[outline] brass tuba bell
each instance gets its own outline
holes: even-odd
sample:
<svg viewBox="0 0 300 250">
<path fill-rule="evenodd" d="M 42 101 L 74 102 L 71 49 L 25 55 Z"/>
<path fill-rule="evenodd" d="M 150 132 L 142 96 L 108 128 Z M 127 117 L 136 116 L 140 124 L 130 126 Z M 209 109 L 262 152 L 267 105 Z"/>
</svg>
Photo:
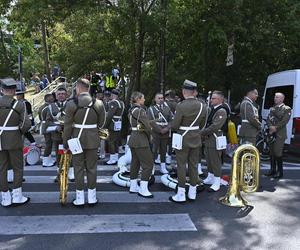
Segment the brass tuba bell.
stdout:
<svg viewBox="0 0 300 250">
<path fill-rule="evenodd" d="M 108 140 L 109 138 L 109 133 L 108 129 L 98 128 L 98 132 L 100 139 L 104 140 Z"/>
<path fill-rule="evenodd" d="M 240 191 L 242 190 L 243 192 L 250 193 L 254 192 L 258 189 L 259 185 L 260 159 L 260 154 L 256 147 L 250 144 L 245 144 L 238 147 L 235 152 L 233 157 L 231 174 L 231 178 L 229 188 L 225 196 L 220 198 L 219 201 L 223 204 L 228 206 L 239 207 L 245 207 L 248 203 L 241 195 Z"/>
</svg>

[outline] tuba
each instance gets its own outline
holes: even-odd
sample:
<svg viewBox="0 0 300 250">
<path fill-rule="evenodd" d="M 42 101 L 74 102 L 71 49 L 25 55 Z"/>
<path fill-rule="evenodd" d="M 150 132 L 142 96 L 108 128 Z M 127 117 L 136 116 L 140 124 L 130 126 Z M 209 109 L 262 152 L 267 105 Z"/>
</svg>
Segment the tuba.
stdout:
<svg viewBox="0 0 300 250">
<path fill-rule="evenodd" d="M 100 138 L 100 139 L 104 140 L 108 140 L 109 136 L 109 132 L 108 129 L 98 128 L 98 134 Z"/>
<path fill-rule="evenodd" d="M 63 154 L 61 155 L 59 167 L 59 176 L 60 194 L 60 203 L 63 205 L 65 205 L 67 201 L 68 182 L 68 173 L 69 167 L 71 160 L 71 154 L 67 151 L 65 150 Z"/>
<path fill-rule="evenodd" d="M 260 156 L 259 152 L 256 147 L 250 144 L 245 144 L 238 147 L 235 152 L 233 157 L 231 175 L 231 179 L 230 183 L 229 188 L 225 196 L 220 198 L 219 201 L 223 204 L 228 206 L 239 207 L 245 207 L 248 203 L 241 195 L 240 191 L 248 193 L 254 192 L 258 189 L 259 185 L 260 160 Z"/>
</svg>

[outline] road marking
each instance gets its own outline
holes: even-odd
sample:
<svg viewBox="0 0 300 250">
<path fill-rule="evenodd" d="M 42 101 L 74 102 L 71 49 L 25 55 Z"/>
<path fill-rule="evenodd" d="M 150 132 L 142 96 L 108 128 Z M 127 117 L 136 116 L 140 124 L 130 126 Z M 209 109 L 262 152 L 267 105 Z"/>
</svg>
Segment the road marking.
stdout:
<svg viewBox="0 0 300 250">
<path fill-rule="evenodd" d="M 198 231 L 188 214 L 133 214 L 129 215 L 125 214 L 111 215 L 104 215 L 64 215 L 42 216 L 0 216 L 1 225 L 0 230 L 0 235 L 28 235 L 51 234 L 77 234 L 106 233 L 129 232 L 156 232 L 179 231 Z"/>
<path fill-rule="evenodd" d="M 169 202 L 169 197 L 175 193 L 171 191 L 159 192 L 152 192 L 155 198 L 149 199 L 141 197 L 136 194 L 131 194 L 127 191 L 97 191 L 97 196 L 99 203 L 159 203 L 165 203 Z M 31 198 L 30 203 L 59 203 L 59 192 L 24 192 L 24 195 Z M 67 197 L 68 202 L 72 202 L 73 199 L 75 199 L 75 192 L 69 191 Z M 85 193 L 85 197 L 87 198 L 87 193 Z"/>
<path fill-rule="evenodd" d="M 36 165 L 34 166 L 25 166 L 24 169 L 25 174 L 27 170 L 28 171 L 51 171 L 56 172 L 58 168 L 54 167 L 46 167 L 48 168 L 43 167 L 40 165 Z M 117 171 L 120 169 L 116 166 L 112 166 L 98 165 L 97 168 L 98 171 Z M 287 170 L 300 170 L 300 165 L 296 164 L 284 163 L 284 169 Z M 231 169 L 231 164 L 229 163 L 224 163 L 222 167 L 222 169 L 226 170 Z M 270 168 L 270 164 L 264 163 L 261 164 L 261 169 L 266 170 L 267 170 Z M 203 164 L 202 169 L 207 169 L 207 166 L 204 166 Z M 156 170 L 158 170 L 161 168 L 158 166 L 156 166 Z"/>
<path fill-rule="evenodd" d="M 40 165 L 34 165 L 30 166 L 26 166 L 24 167 L 24 171 L 57 171 L 57 167 L 56 166 L 52 167 L 43 167 Z M 120 169 L 116 166 L 104 165 L 98 165 L 97 168 L 98 171 L 117 171 Z"/>
<path fill-rule="evenodd" d="M 36 176 L 27 176 L 25 173 L 24 176 L 25 180 L 24 184 L 38 184 L 36 183 L 43 184 L 47 184 L 54 183 L 54 179 L 56 178 L 56 174 L 52 176 L 40 176 L 42 175 Z M 107 184 L 108 183 L 112 183 L 112 176 L 98 176 L 96 182 L 99 183 L 103 183 Z M 155 176 L 155 183 L 161 183 L 161 177 L 162 176 L 159 175 Z M 87 179 L 85 175 L 84 181 L 87 183 Z"/>
</svg>

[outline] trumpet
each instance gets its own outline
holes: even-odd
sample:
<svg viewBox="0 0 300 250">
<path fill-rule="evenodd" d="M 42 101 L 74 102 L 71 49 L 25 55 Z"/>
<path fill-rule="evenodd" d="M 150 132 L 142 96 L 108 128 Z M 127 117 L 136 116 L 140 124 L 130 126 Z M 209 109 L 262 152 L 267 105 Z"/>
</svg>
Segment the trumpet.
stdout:
<svg viewBox="0 0 300 250">
<path fill-rule="evenodd" d="M 100 138 L 100 139 L 104 140 L 108 140 L 109 138 L 109 133 L 108 129 L 98 128 L 98 134 Z"/>
<path fill-rule="evenodd" d="M 71 160 L 71 154 L 67 151 L 65 151 L 61 156 L 60 160 L 59 176 L 60 194 L 60 203 L 63 205 L 65 205 L 67 201 L 68 182 L 68 172 Z"/>
<path fill-rule="evenodd" d="M 248 203 L 242 196 L 240 192 L 241 191 L 248 193 L 254 192 L 258 189 L 259 185 L 260 161 L 260 156 L 259 152 L 256 147 L 250 144 L 245 144 L 238 147 L 235 152 L 233 158 L 231 174 L 231 179 L 229 188 L 225 196 L 220 198 L 219 201 L 223 204 L 229 206 L 240 207 L 245 207 Z"/>
</svg>

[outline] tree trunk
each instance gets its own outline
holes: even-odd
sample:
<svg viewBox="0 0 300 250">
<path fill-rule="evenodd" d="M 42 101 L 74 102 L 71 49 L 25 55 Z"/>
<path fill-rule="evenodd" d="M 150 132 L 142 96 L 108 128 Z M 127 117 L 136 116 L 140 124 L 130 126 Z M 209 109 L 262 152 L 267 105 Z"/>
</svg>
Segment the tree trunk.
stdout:
<svg viewBox="0 0 300 250">
<path fill-rule="evenodd" d="M 46 25 L 45 21 L 42 21 L 42 39 L 44 50 L 44 65 L 45 73 L 46 73 L 49 80 L 51 83 L 51 79 L 50 66 L 49 53 L 47 41 L 46 29 Z"/>
</svg>

